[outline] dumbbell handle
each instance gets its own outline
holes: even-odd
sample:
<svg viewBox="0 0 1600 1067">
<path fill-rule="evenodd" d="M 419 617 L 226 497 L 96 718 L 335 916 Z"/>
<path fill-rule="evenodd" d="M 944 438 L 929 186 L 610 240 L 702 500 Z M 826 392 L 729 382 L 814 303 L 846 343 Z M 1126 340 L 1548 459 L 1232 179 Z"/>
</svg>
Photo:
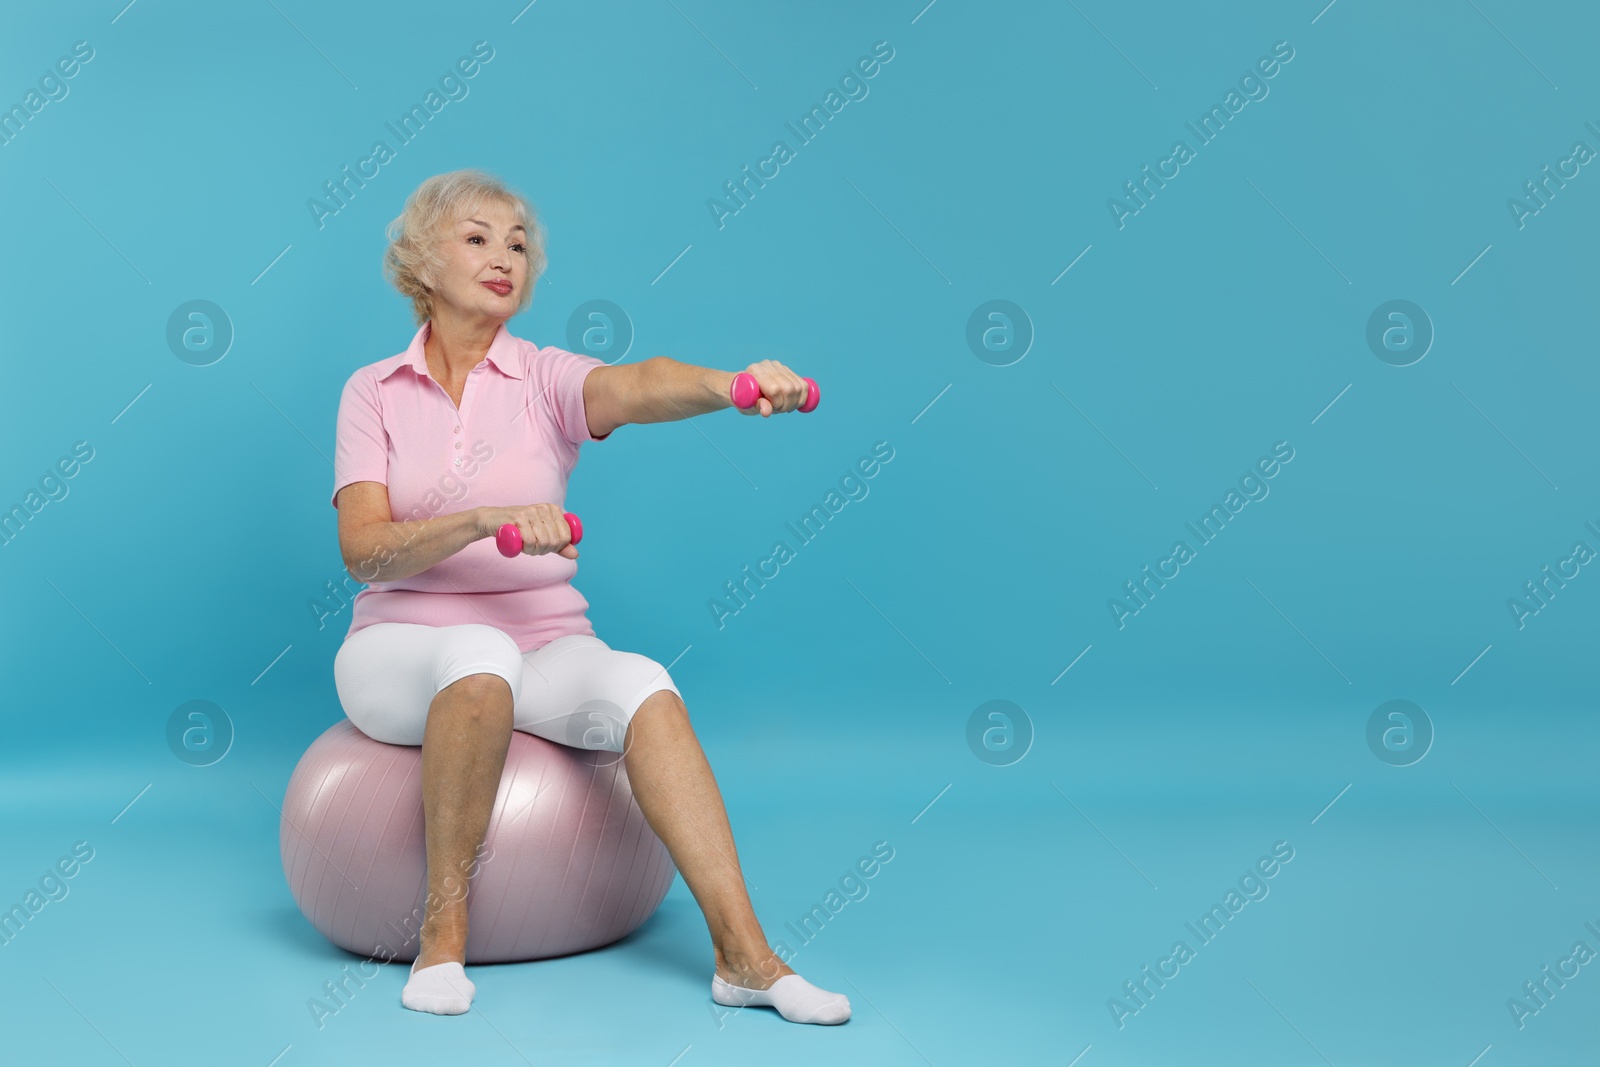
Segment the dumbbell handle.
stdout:
<svg viewBox="0 0 1600 1067">
<path fill-rule="evenodd" d="M 730 397 L 734 405 L 742 410 L 754 407 L 763 395 L 757 380 L 747 372 L 741 372 L 735 375 L 730 386 Z M 820 392 L 816 382 L 810 378 L 802 378 L 808 389 L 807 399 L 800 405 L 799 412 L 808 413 L 816 408 L 820 400 Z"/>
<path fill-rule="evenodd" d="M 520 528 L 511 522 L 500 527 L 496 535 L 496 543 L 501 554 L 509 558 L 522 554 L 524 543 Z M 582 541 L 583 531 L 579 517 L 569 512 L 563 513 L 571 531 L 571 543 L 575 545 Z"/>
</svg>

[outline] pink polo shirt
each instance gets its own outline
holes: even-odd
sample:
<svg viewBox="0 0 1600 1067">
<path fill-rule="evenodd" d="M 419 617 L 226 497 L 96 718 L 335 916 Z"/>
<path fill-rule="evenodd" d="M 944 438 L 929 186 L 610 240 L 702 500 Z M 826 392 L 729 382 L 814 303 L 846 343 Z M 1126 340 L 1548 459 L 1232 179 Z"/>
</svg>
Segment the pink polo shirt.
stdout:
<svg viewBox="0 0 1600 1067">
<path fill-rule="evenodd" d="M 469 372 L 459 412 L 442 385 L 429 375 L 424 347 L 432 321 L 419 328 L 406 352 L 357 368 L 344 385 L 338 413 L 333 505 L 345 484 L 373 480 L 387 486 L 393 521 L 427 519 L 482 506 L 509 506 L 548 502 L 563 506 L 567 481 L 583 443 L 598 440 L 589 431 L 583 397 L 583 380 L 603 360 L 516 338 L 501 324 L 483 360 Z M 505 558 L 488 536 L 405 580 L 369 583 L 354 599 L 349 635 L 377 622 L 406 622 L 439 626 L 481 622 L 504 630 L 525 653 L 563 635 L 595 633 L 585 614 L 589 602 L 569 583 L 579 564 L 555 553 Z"/>
</svg>

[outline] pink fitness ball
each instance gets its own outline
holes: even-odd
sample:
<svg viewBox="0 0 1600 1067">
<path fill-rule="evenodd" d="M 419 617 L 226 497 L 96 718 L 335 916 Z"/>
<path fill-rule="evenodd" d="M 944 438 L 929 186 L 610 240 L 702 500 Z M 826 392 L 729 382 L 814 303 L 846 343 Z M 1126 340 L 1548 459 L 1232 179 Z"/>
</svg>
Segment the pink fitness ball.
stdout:
<svg viewBox="0 0 1600 1067">
<path fill-rule="evenodd" d="M 763 394 L 754 376 L 746 372 L 741 372 L 735 375 L 730 387 L 730 398 L 737 408 L 746 409 L 754 407 Z M 808 413 L 816 408 L 820 400 L 820 389 L 812 378 L 802 378 L 807 384 L 807 398 L 798 409 L 803 413 Z"/>
<path fill-rule="evenodd" d="M 572 748 L 523 731 L 513 731 L 485 838 L 475 866 L 457 874 L 469 880 L 467 964 L 536 960 L 590 950 L 623 939 L 658 909 L 677 873 L 667 848 L 653 832 L 636 801 L 618 752 Z M 315 929 L 342 949 L 384 961 L 416 959 L 428 900 L 420 747 L 374 741 L 344 718 L 313 741 L 296 766 L 283 799 L 279 842 L 283 869 L 293 899 Z"/>
<path fill-rule="evenodd" d="M 509 558 L 521 554 L 524 544 L 520 529 L 514 524 L 508 523 L 501 526 L 496 535 L 496 543 L 501 554 Z M 574 513 L 566 512 L 564 516 L 571 531 L 571 543 L 575 545 L 582 541 L 583 533 L 581 521 Z"/>
</svg>

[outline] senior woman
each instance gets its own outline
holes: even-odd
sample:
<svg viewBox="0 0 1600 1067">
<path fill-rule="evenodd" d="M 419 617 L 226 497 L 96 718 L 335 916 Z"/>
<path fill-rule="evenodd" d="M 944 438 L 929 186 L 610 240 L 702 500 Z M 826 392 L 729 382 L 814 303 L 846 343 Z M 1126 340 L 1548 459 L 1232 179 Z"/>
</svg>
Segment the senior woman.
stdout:
<svg viewBox="0 0 1600 1067">
<path fill-rule="evenodd" d="M 343 388 L 338 414 L 334 496 L 342 556 L 352 576 L 368 585 L 354 600 L 351 624 L 333 665 L 339 699 L 352 724 L 380 742 L 421 746 L 428 891 L 443 906 L 427 918 L 401 1002 L 410 1009 L 441 1014 L 466 1013 L 476 989 L 464 971 L 468 908 L 466 897 L 449 891 L 451 872 L 466 869 L 484 840 L 513 728 L 576 747 L 620 750 L 635 799 L 704 912 L 714 950 L 713 999 L 721 1005 L 768 1005 L 793 1022 L 835 1024 L 849 1019 L 849 1001 L 798 976 L 771 950 L 747 896 L 722 798 L 677 688 L 662 665 L 643 655 L 612 649 L 596 635 L 586 616 L 587 600 L 570 584 L 578 557 L 561 504 L 581 444 L 608 438 L 620 425 L 681 419 L 730 407 L 731 373 L 658 357 L 623 366 L 523 340 L 507 332 L 507 319 L 527 308 L 545 257 L 538 219 L 520 196 L 483 171 L 465 170 L 430 177 L 415 190 L 390 228 L 385 273 L 413 303 L 418 329 L 406 351 L 355 370 Z M 765 396 L 747 414 L 793 412 L 806 398 L 804 381 L 778 361 L 763 360 L 748 367 Z M 494 535 L 507 522 L 520 528 L 524 554 L 508 560 L 497 552 Z"/>
</svg>

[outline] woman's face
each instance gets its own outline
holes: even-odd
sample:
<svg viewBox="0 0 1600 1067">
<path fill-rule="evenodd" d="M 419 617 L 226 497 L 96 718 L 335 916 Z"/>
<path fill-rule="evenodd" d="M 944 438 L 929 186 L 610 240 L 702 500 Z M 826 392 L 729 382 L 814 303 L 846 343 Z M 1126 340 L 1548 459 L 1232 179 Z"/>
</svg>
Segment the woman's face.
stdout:
<svg viewBox="0 0 1600 1067">
<path fill-rule="evenodd" d="M 465 314 L 508 319 L 517 308 L 524 286 L 528 284 L 527 235 L 511 206 L 497 201 L 486 201 L 457 221 L 441 238 L 444 263 L 442 276 L 433 287 L 437 297 Z"/>
</svg>

